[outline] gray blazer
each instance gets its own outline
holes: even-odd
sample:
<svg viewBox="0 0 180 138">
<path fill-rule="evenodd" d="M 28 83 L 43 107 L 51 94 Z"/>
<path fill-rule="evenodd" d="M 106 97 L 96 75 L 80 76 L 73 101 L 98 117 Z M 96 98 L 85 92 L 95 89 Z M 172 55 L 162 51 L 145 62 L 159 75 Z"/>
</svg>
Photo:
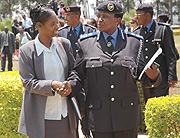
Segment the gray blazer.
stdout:
<svg viewBox="0 0 180 138">
<path fill-rule="evenodd" d="M 13 54 L 15 50 L 15 45 L 16 47 L 15 42 L 15 37 L 13 33 L 9 31 L 8 32 L 8 43 L 9 49 L 11 54 Z M 6 33 L 3 31 L 0 33 L 0 42 L 1 52 L 2 52 L 4 48 L 5 42 Z"/>
<path fill-rule="evenodd" d="M 23 100 L 18 131 L 19 132 L 25 135 L 35 138 L 44 138 L 45 136 L 45 122 L 44 118 L 45 114 L 45 108 L 46 104 L 47 96 L 53 96 L 51 89 L 51 84 L 52 80 L 45 80 L 44 70 L 44 66 L 43 53 L 41 55 L 37 56 L 37 54 L 36 49 L 34 44 L 34 40 L 32 40 L 27 43 L 21 47 L 20 46 L 19 55 L 19 71 L 20 75 L 23 85 Z M 68 75 L 73 66 L 74 62 L 74 59 L 71 51 L 71 46 L 70 41 L 64 38 L 60 38 L 63 42 L 63 46 L 56 38 L 56 42 L 57 52 L 64 66 L 65 75 L 66 79 Z M 68 101 L 67 99 L 68 109 L 68 113 L 71 131 L 75 136 L 75 132 L 77 129 L 77 123 L 75 111 L 72 104 L 69 99 Z"/>
</svg>

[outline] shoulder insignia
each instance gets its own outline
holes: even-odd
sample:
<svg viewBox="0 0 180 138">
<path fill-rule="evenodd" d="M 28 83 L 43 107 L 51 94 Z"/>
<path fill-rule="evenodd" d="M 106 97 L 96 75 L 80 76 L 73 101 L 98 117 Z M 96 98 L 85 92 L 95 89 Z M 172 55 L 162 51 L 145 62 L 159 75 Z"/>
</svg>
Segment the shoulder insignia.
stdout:
<svg viewBox="0 0 180 138">
<path fill-rule="evenodd" d="M 97 32 L 90 32 L 92 33 L 84 34 L 80 35 L 80 40 L 84 39 L 97 35 Z"/>
<path fill-rule="evenodd" d="M 167 24 L 162 22 L 158 22 L 159 26 L 160 25 L 170 26 L 170 24 Z"/>
<path fill-rule="evenodd" d="M 120 33 L 122 39 L 125 40 L 125 38 L 124 31 L 121 29 L 119 29 Z"/>
<path fill-rule="evenodd" d="M 133 33 L 129 32 L 127 32 L 127 35 L 135 36 L 133 37 L 139 38 L 143 40 L 144 39 L 143 36 Z"/>
</svg>

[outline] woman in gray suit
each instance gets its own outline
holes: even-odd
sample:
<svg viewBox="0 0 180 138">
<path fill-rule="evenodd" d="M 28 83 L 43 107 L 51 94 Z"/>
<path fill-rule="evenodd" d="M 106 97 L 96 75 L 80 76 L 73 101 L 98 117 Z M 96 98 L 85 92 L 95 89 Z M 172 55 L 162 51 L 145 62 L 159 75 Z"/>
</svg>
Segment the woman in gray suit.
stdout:
<svg viewBox="0 0 180 138">
<path fill-rule="evenodd" d="M 21 47 L 19 51 L 19 71 L 22 81 L 24 89 L 23 90 L 23 101 L 20 119 L 19 128 L 19 132 L 30 137 L 35 138 L 77 138 L 77 122 L 74 110 L 68 98 L 66 98 L 77 94 L 72 93 L 71 86 L 69 82 L 65 81 L 73 66 L 74 62 L 71 47 L 69 40 L 60 37 L 61 41 L 56 37 L 58 32 L 58 20 L 53 10 L 40 5 L 30 10 L 30 16 L 33 22 L 38 29 L 39 33 L 35 39 L 35 40 L 30 41 Z M 61 87 L 67 89 L 64 91 L 59 91 Z"/>
</svg>

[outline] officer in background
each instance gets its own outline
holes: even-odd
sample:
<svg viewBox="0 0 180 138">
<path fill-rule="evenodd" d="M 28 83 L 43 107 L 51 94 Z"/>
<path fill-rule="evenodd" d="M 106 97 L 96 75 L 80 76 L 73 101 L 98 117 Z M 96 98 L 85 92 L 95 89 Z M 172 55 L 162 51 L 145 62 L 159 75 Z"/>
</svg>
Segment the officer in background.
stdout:
<svg viewBox="0 0 180 138">
<path fill-rule="evenodd" d="M 64 7 L 65 13 L 65 20 L 67 21 L 67 25 L 69 25 L 65 27 L 60 29 L 58 35 L 60 37 L 64 37 L 70 40 L 72 46 L 73 52 L 74 57 L 76 58 L 76 53 L 78 49 L 77 44 L 77 40 L 78 40 L 80 35 L 83 34 L 85 34 L 96 31 L 96 28 L 91 26 L 87 24 L 85 24 L 85 25 L 80 22 L 81 11 L 79 6 L 66 6 L 68 7 Z"/>
<path fill-rule="evenodd" d="M 169 27 L 162 23 L 158 23 L 154 20 L 152 19 L 153 15 L 153 8 L 151 5 L 147 4 L 140 4 L 137 10 L 136 11 L 138 21 L 140 26 L 134 31 L 134 32 L 143 36 L 144 38 L 144 47 L 143 52 L 146 64 L 148 62 L 157 50 L 159 45 L 159 44 L 163 51 L 162 54 L 154 61 L 160 65 L 159 69 L 160 69 L 162 76 L 162 82 L 159 87 L 153 88 L 155 87 L 149 88 L 145 88 L 143 82 L 142 84 L 142 88 L 144 95 L 145 103 L 150 98 L 155 97 L 164 96 L 168 95 L 169 91 L 169 87 L 173 87 L 177 83 L 178 77 L 177 79 L 176 68 L 176 61 L 177 59 L 175 54 L 174 53 L 174 49 L 175 47 L 173 46 L 174 40 L 170 38 L 172 38 L 172 34 L 169 30 Z"/>
<path fill-rule="evenodd" d="M 75 66 L 75 71 L 80 79 L 76 79 L 72 73 L 68 79 L 71 84 L 73 91 L 77 91 L 81 90 L 81 86 L 84 86 L 84 80 L 87 80 L 87 84 L 88 90 L 86 94 L 86 99 L 85 103 L 86 111 L 85 117 L 88 121 L 88 126 L 91 130 L 94 138 L 137 138 L 137 129 L 141 122 L 141 109 L 140 98 L 136 82 L 137 78 L 144 67 L 143 53 L 141 52 L 143 45 L 143 37 L 130 33 L 126 34 L 120 29 L 116 26 L 120 23 L 123 16 L 123 10 L 121 5 L 119 2 L 111 1 L 106 1 L 101 4 L 96 8 L 98 9 L 97 16 L 97 24 L 99 31 L 83 35 L 82 34 L 78 43 L 79 49 L 76 59 Z M 156 86 L 161 83 L 159 72 L 153 65 L 152 68 L 148 68 L 141 81 L 146 82 L 147 86 L 151 86 L 152 84 Z M 148 75 L 151 79 L 151 80 L 146 76 Z"/>
<path fill-rule="evenodd" d="M 169 23 L 172 21 L 170 20 L 168 14 L 163 13 L 158 16 L 158 20 L 159 24 L 164 24 L 164 27 L 168 27 L 166 28 L 168 29 L 171 34 L 172 32 L 171 39 L 173 39 L 169 41 L 172 41 L 174 52 L 175 56 L 176 54 L 177 61 L 179 59 L 179 55 L 178 51 L 175 46 L 174 39 L 173 30 L 170 25 Z M 167 23 L 169 24 L 166 24 Z"/>
<path fill-rule="evenodd" d="M 76 58 L 76 54 L 78 50 L 79 49 L 77 45 L 80 35 L 85 34 L 96 31 L 96 28 L 87 24 L 83 24 L 80 22 L 81 10 L 79 6 L 66 6 L 68 7 L 64 7 L 65 13 L 65 19 L 67 22 L 67 26 L 60 29 L 58 35 L 60 37 L 64 37 L 70 40 L 73 51 L 73 55 L 75 59 Z M 82 90 L 80 94 L 76 97 L 78 102 L 79 102 L 79 106 L 81 111 L 81 114 L 84 115 L 84 99 L 85 99 L 84 95 L 84 91 Z M 87 138 L 90 137 L 90 132 L 86 127 L 86 123 L 84 119 L 84 117 L 82 121 L 81 120 L 81 124 L 83 128 L 83 130 L 82 128 L 84 134 Z M 85 89 L 87 92 L 86 86 Z"/>
<path fill-rule="evenodd" d="M 170 24 L 171 20 L 169 18 L 168 14 L 164 13 L 161 13 L 158 17 L 158 22 L 161 22 Z"/>
</svg>

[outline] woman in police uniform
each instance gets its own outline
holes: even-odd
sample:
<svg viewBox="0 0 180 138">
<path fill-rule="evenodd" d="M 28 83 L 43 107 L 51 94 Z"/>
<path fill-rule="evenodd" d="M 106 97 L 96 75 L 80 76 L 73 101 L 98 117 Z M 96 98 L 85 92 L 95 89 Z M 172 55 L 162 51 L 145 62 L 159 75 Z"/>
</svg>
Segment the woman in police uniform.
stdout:
<svg viewBox="0 0 180 138">
<path fill-rule="evenodd" d="M 77 55 L 75 66 L 75 70 L 79 76 L 80 80 L 75 79 L 75 76 L 71 75 L 68 79 L 71 84 L 73 91 L 79 91 L 83 85 L 85 79 L 87 80 L 87 84 L 88 90 L 86 97 L 86 116 L 85 116 L 88 121 L 88 125 L 92 133 L 94 138 L 137 138 L 137 128 L 141 122 L 141 107 L 138 89 L 136 83 L 137 77 L 140 73 L 144 67 L 143 56 L 141 50 L 143 43 L 143 39 L 141 36 L 130 33 L 126 35 L 120 30 L 117 27 L 123 15 L 122 8 L 120 3 L 112 1 L 106 1 L 98 6 L 97 19 L 98 26 L 99 32 L 96 32 L 81 36 L 80 40 L 78 44 L 80 48 Z M 142 81 L 147 84 L 147 86 L 153 85 L 157 86 L 161 81 L 161 77 L 158 70 L 152 65 L 152 68 L 148 68 L 140 81 Z"/>
</svg>

